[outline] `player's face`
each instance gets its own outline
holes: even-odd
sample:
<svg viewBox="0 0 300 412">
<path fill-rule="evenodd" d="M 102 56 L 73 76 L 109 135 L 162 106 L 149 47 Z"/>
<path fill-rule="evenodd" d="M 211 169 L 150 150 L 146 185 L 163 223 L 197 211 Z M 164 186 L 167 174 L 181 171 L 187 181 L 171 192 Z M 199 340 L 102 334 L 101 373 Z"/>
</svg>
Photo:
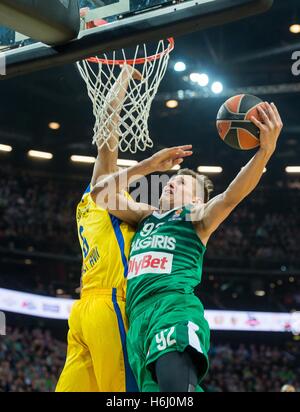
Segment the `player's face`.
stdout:
<svg viewBox="0 0 300 412">
<path fill-rule="evenodd" d="M 161 198 L 161 203 L 163 207 L 168 209 L 169 204 L 170 209 L 179 206 L 195 202 L 196 198 L 196 192 L 197 184 L 196 180 L 193 176 L 187 175 L 177 175 L 172 177 L 166 185 L 163 190 Z"/>
</svg>

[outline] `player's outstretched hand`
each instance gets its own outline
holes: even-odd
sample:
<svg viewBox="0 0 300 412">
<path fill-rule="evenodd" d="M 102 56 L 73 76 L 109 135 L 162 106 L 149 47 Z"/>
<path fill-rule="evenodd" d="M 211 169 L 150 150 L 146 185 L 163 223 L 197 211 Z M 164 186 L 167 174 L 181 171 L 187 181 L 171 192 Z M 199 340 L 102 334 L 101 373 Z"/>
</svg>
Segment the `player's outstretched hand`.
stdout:
<svg viewBox="0 0 300 412">
<path fill-rule="evenodd" d="M 270 104 L 266 102 L 258 106 L 258 110 L 260 114 L 261 119 L 259 120 L 254 117 L 251 118 L 252 122 L 260 129 L 260 145 L 261 149 L 265 150 L 269 153 L 273 153 L 276 148 L 277 141 L 281 132 L 283 125 L 280 115 L 277 108 L 274 103 Z"/>
<path fill-rule="evenodd" d="M 121 74 L 122 73 L 123 78 L 125 77 L 134 79 L 135 80 L 142 81 L 143 79 L 143 77 L 141 73 L 134 67 L 130 65 L 126 64 L 122 65 L 121 66 L 122 70 Z"/>
<path fill-rule="evenodd" d="M 174 166 L 179 165 L 185 160 L 183 159 L 190 156 L 193 154 L 192 150 L 192 145 L 183 145 L 185 146 L 180 146 L 164 149 L 153 155 L 149 160 L 152 169 L 156 171 L 163 172 L 171 170 Z"/>
</svg>

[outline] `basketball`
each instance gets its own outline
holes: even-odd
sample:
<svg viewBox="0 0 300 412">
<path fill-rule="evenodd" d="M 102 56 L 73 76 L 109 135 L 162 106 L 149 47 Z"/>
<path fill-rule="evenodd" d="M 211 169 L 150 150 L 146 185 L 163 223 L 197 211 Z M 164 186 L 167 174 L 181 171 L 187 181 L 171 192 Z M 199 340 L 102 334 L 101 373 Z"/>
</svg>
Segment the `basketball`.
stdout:
<svg viewBox="0 0 300 412">
<path fill-rule="evenodd" d="M 255 96 L 246 94 L 237 95 L 227 100 L 221 107 L 217 115 L 217 127 L 219 135 L 224 142 L 234 149 L 245 150 L 249 150 L 259 146 L 260 142 L 259 143 L 260 132 L 257 126 L 250 120 L 252 116 L 260 119 L 260 115 L 256 107 L 263 103 L 262 100 Z"/>
</svg>

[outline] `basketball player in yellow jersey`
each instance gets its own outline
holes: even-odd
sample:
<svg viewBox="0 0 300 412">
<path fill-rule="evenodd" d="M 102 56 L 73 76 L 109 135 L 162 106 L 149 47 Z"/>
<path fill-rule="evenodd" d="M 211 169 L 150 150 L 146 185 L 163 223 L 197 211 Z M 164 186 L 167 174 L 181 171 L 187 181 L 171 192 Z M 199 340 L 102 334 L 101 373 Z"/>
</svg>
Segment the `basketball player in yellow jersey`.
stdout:
<svg viewBox="0 0 300 412">
<path fill-rule="evenodd" d="M 128 326 L 125 314 L 125 296 L 127 269 L 127 259 L 129 252 L 131 240 L 135 232 L 130 226 L 111 215 L 105 210 L 95 204 L 91 194 L 92 188 L 106 176 L 117 171 L 118 150 L 111 152 L 106 144 L 98 152 L 91 183 L 82 198 L 77 208 L 77 222 L 79 239 L 83 256 L 82 278 L 81 283 L 82 287 L 80 300 L 73 305 L 69 321 L 67 360 L 56 388 L 56 392 L 134 392 L 138 390 L 128 362 L 125 337 Z M 142 79 L 140 73 L 129 66 L 124 66 L 108 97 L 105 116 L 111 116 L 110 142 L 113 146 L 119 138 L 117 131 L 120 111 L 126 98 L 126 92 L 130 81 Z"/>
</svg>

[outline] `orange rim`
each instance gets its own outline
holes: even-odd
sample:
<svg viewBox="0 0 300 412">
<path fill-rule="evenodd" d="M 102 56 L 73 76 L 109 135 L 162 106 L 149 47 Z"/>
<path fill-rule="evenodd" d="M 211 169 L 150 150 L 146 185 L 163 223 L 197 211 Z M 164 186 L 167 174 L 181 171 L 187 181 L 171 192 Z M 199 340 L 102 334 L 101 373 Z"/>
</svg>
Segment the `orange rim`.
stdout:
<svg viewBox="0 0 300 412">
<path fill-rule="evenodd" d="M 148 62 L 160 59 L 162 57 L 170 53 L 174 48 L 175 47 L 174 38 L 173 39 L 172 37 L 167 39 L 169 43 L 168 47 L 160 53 L 146 57 L 134 59 L 123 59 L 117 60 L 94 57 L 91 57 L 87 59 L 86 60 L 92 63 L 101 63 L 109 65 L 118 65 L 127 64 L 131 65 L 138 64 L 142 64 L 148 61 Z"/>
</svg>

